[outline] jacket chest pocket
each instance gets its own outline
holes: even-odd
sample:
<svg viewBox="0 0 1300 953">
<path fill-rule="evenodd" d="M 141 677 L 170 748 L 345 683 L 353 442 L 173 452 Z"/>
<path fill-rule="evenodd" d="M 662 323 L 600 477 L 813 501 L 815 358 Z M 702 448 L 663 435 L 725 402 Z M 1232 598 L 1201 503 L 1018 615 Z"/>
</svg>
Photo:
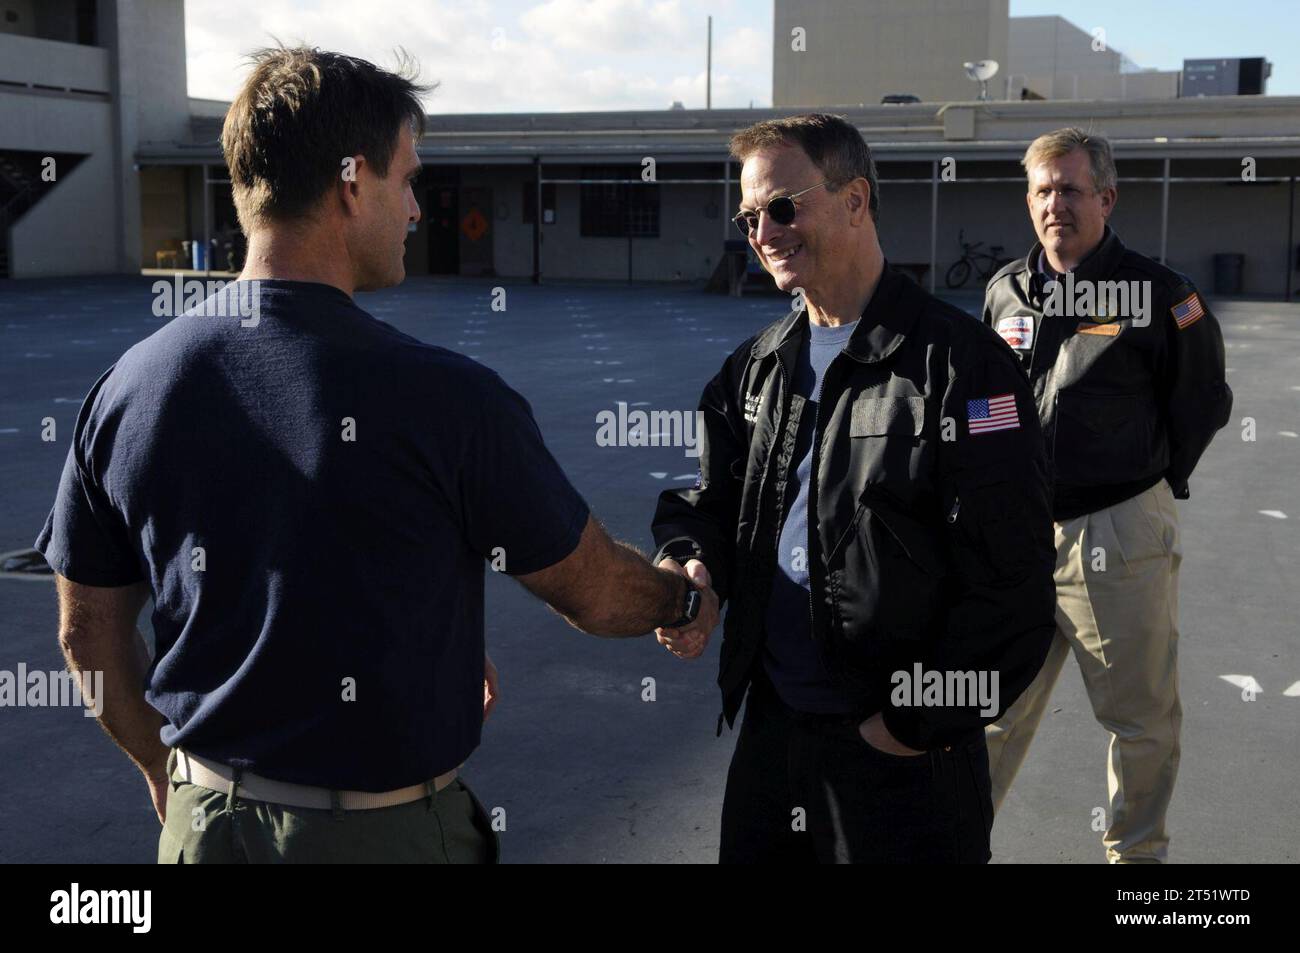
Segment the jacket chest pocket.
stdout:
<svg viewBox="0 0 1300 953">
<path fill-rule="evenodd" d="M 1052 449 L 1057 478 L 1062 483 L 1080 485 L 1120 482 L 1140 477 L 1152 469 L 1155 455 L 1156 411 L 1153 400 L 1143 394 L 1096 394 L 1064 389 L 1057 394 L 1057 409 Z"/>
<path fill-rule="evenodd" d="M 893 397 L 875 397 L 859 396 L 851 406 L 850 433 L 852 437 L 883 437 L 893 435 L 909 437 L 920 437 L 924 423 L 924 399 L 920 397 L 905 396 Z"/>
<path fill-rule="evenodd" d="M 842 471 L 846 488 L 856 493 L 872 485 L 888 488 L 894 496 L 902 500 L 913 498 L 920 469 L 925 419 L 925 403 L 922 397 L 858 397 L 851 406 L 849 426 L 850 440 L 846 442 L 849 458 L 846 471 Z"/>
</svg>

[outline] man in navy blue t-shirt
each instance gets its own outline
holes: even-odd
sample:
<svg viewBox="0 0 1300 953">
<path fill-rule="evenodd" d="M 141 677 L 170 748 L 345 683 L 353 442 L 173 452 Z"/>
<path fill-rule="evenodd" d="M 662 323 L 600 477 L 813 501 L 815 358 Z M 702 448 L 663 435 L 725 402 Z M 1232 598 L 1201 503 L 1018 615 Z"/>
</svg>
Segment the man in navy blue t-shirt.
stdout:
<svg viewBox="0 0 1300 953">
<path fill-rule="evenodd" d="M 146 776 L 163 827 L 160 861 L 479 861 L 495 857 L 495 836 L 457 769 L 477 746 L 496 681 L 484 651 L 484 561 L 490 559 L 586 632 L 620 637 L 671 626 L 682 633 L 713 628 L 717 597 L 606 536 L 546 448 L 526 401 L 492 371 L 461 355 L 416 340 L 360 310 L 351 294 L 400 282 L 407 225 L 420 217 L 410 183 L 421 168 L 413 138 L 424 122 L 417 85 L 362 61 L 318 50 L 264 50 L 226 119 L 222 138 L 241 222 L 249 239 L 247 266 L 238 280 L 130 349 L 95 383 L 81 409 L 55 504 L 37 543 L 58 576 L 62 643 L 72 671 L 104 671 L 103 725 Z M 151 661 L 134 621 L 151 595 L 157 651 Z"/>
</svg>

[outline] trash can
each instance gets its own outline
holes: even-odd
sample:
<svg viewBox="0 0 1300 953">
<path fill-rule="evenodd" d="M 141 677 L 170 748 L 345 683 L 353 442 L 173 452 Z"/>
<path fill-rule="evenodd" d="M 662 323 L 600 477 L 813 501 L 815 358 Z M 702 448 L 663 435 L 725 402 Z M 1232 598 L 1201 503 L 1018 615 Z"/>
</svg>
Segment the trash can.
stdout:
<svg viewBox="0 0 1300 953">
<path fill-rule="evenodd" d="M 194 240 L 192 247 L 192 268 L 196 271 L 202 271 L 206 270 L 207 250 L 205 243 L 201 240 Z"/>
<path fill-rule="evenodd" d="M 1244 254 L 1230 253 L 1222 253 L 1213 255 L 1214 292 L 1216 296 L 1233 295 L 1241 295 L 1243 290 Z"/>
</svg>

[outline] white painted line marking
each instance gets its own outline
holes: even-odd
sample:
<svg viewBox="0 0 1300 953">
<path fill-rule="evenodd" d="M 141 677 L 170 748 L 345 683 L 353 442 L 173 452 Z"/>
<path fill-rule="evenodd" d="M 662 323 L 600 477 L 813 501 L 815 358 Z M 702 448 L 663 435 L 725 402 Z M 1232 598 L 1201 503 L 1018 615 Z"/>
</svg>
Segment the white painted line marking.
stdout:
<svg viewBox="0 0 1300 953">
<path fill-rule="evenodd" d="M 1249 690 L 1257 694 L 1263 694 L 1262 687 L 1253 676 L 1232 674 L 1218 676 L 1223 680 L 1243 690 Z"/>
<path fill-rule="evenodd" d="M 0 428 L 0 433 L 7 434 L 20 432 L 19 428 Z"/>
<path fill-rule="evenodd" d="M 1300 697 L 1300 681 L 1297 681 L 1287 688 L 1282 694 L 1287 697 Z"/>
<path fill-rule="evenodd" d="M 1294 431 L 1279 431 L 1278 434 L 1282 436 L 1293 438 L 1300 437 L 1300 434 Z"/>
<path fill-rule="evenodd" d="M 617 382 L 622 384 L 623 383 L 634 383 L 636 379 L 619 379 Z"/>
<path fill-rule="evenodd" d="M 648 401 L 639 401 L 634 403 L 629 406 L 635 407 L 648 406 L 650 402 Z"/>
<path fill-rule="evenodd" d="M 668 474 L 665 472 L 651 472 L 650 475 L 657 480 L 661 480 L 667 477 Z"/>
<path fill-rule="evenodd" d="M 57 397 L 52 401 L 57 404 L 62 403 L 80 403 L 80 401 L 74 398 Z"/>
<path fill-rule="evenodd" d="M 1287 519 L 1287 514 L 1279 510 L 1260 510 L 1259 513 L 1263 515 L 1278 519 Z"/>
<path fill-rule="evenodd" d="M 677 480 L 691 480 L 695 479 L 698 475 L 698 473 L 679 474 L 672 479 Z"/>
</svg>

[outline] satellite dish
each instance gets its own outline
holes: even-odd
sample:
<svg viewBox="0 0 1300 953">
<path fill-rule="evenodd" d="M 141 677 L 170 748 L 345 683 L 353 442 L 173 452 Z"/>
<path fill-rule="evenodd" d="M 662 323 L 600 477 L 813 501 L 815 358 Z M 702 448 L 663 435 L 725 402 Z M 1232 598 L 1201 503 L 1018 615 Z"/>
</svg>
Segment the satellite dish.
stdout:
<svg viewBox="0 0 1300 953">
<path fill-rule="evenodd" d="M 965 62 L 963 66 L 969 79 L 980 83 L 981 87 L 979 100 L 984 101 L 988 99 L 987 86 L 988 81 L 996 75 L 1000 64 L 995 60 L 987 59 L 974 62 Z"/>
<path fill-rule="evenodd" d="M 999 68 L 999 63 L 995 60 L 988 59 L 975 62 L 967 62 L 963 64 L 969 78 L 974 81 L 985 82 L 995 76 Z"/>
</svg>

